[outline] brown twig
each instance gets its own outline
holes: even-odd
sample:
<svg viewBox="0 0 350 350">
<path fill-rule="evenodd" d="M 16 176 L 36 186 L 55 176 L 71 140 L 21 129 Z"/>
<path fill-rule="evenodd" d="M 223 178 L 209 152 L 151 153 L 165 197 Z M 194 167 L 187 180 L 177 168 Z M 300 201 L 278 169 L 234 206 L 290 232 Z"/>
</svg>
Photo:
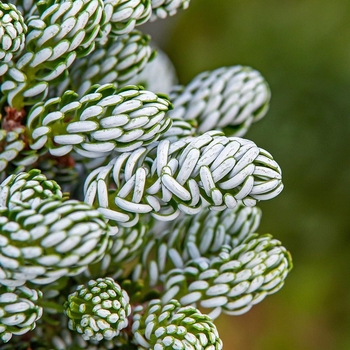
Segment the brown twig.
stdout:
<svg viewBox="0 0 350 350">
<path fill-rule="evenodd" d="M 6 105 L 5 110 L 6 113 L 2 123 L 2 129 L 6 131 L 11 131 L 17 128 L 25 128 L 25 127 L 22 123 L 23 119 L 25 118 L 27 113 L 24 109 L 18 110 L 12 107 L 7 106 Z"/>
</svg>

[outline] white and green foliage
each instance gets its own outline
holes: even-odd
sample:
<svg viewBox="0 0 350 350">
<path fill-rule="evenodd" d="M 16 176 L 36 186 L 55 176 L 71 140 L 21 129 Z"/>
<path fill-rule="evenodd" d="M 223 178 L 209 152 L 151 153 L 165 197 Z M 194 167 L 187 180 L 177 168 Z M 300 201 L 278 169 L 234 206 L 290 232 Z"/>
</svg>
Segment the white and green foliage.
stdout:
<svg viewBox="0 0 350 350">
<path fill-rule="evenodd" d="M 78 188 L 80 175 L 81 172 L 78 167 L 76 167 L 74 162 L 72 158 L 67 158 L 65 163 L 61 161 L 57 158 L 48 154 L 45 156 L 41 157 L 41 159 L 37 166 L 38 170 L 42 171 L 49 180 L 55 179 L 60 185 L 63 192 L 67 192 L 72 193 Z"/>
<path fill-rule="evenodd" d="M 84 95 L 94 84 L 106 84 L 113 83 L 120 87 L 144 69 L 148 61 L 152 60 L 155 53 L 148 44 L 150 39 L 149 35 L 143 35 L 140 31 L 134 30 L 128 34 L 116 37 L 112 36 L 108 39 L 104 45 L 100 45 L 91 55 L 76 60 L 72 66 L 71 73 L 68 78 L 69 84 L 69 89 L 77 91 L 80 96 Z"/>
<path fill-rule="evenodd" d="M 21 56 L 5 76 L 5 81 L 2 85 L 2 92 L 8 95 L 8 101 L 10 105 L 18 109 L 25 105 L 32 104 L 36 101 L 40 101 L 47 96 L 49 87 L 60 81 L 77 56 L 81 57 L 91 52 L 95 46 L 95 39 L 99 32 L 103 13 L 103 5 L 101 0 L 86 0 L 82 1 L 57 2 L 49 6 L 49 1 L 42 1 L 37 4 L 45 3 L 47 9 L 41 14 L 35 14 L 27 19 L 28 31 L 26 37 L 25 53 Z"/>
<path fill-rule="evenodd" d="M 150 213 L 159 220 L 173 220 L 182 212 L 192 216 L 208 206 L 214 210 L 222 210 L 235 207 L 241 202 L 247 206 L 254 206 L 257 200 L 266 200 L 275 197 L 283 188 L 280 168 L 269 153 L 259 148 L 251 141 L 239 138 L 225 137 L 223 133 L 214 131 L 197 137 L 189 137 L 170 144 L 169 139 L 154 143 L 147 147 L 142 147 L 132 152 L 124 153 L 111 160 L 108 165 L 98 168 L 90 174 L 86 181 L 85 192 L 85 202 L 92 204 L 97 204 L 108 218 L 116 221 L 123 222 L 129 226 L 137 222 L 139 214 Z"/>
<path fill-rule="evenodd" d="M 222 349 L 222 344 L 215 326 L 207 315 L 203 315 L 200 311 L 193 307 L 182 307 L 178 301 L 174 300 L 164 303 L 159 300 L 153 300 L 148 303 L 146 310 L 143 306 L 136 307 L 134 311 L 134 322 L 132 328 L 135 340 L 139 350 L 146 349 L 162 350 L 179 349 L 191 349 L 218 350 Z"/>
<path fill-rule="evenodd" d="M 137 261 L 142 253 L 146 240 L 146 235 L 151 225 L 149 222 L 142 222 L 140 221 L 132 227 L 126 227 L 120 226 L 117 233 L 110 237 L 110 244 L 104 255 L 103 259 L 97 263 L 93 263 L 89 265 L 86 271 L 84 271 L 84 275 L 89 278 L 98 278 L 98 276 L 110 276 L 115 279 L 121 278 L 125 274 L 126 266 L 132 262 Z"/>
<path fill-rule="evenodd" d="M 152 13 L 151 20 L 153 21 L 159 18 L 163 19 L 167 17 L 168 16 L 172 16 L 176 14 L 179 9 L 187 9 L 190 3 L 190 0 L 151 0 L 152 9 Z"/>
<path fill-rule="evenodd" d="M 86 269 L 87 265 L 102 258 L 109 244 L 109 237 L 114 231 L 107 226 L 103 217 L 97 210 L 84 203 L 74 200 L 67 200 L 63 196 L 59 186 L 55 181 L 48 180 L 35 169 L 29 173 L 22 173 L 8 177 L 0 186 L 0 228 L 1 236 L 0 257 L 1 261 L 0 274 L 0 284 L 8 287 L 24 285 L 28 281 L 35 284 L 49 284 L 64 276 L 79 274 Z"/>
<path fill-rule="evenodd" d="M 100 341 L 104 339 L 110 340 L 118 336 L 121 330 L 128 326 L 128 317 L 131 312 L 131 307 L 129 303 L 129 296 L 113 279 L 107 277 L 89 281 L 87 286 L 82 285 L 78 286 L 76 290 L 73 294 L 69 295 L 68 300 L 65 305 L 65 312 L 69 319 L 68 327 L 72 330 L 76 331 L 81 334 L 85 340 L 95 340 Z"/>
<path fill-rule="evenodd" d="M 257 207 L 246 207 L 241 204 L 233 209 L 229 209 L 222 211 L 210 211 L 206 209 L 193 216 L 183 216 L 176 220 L 165 230 L 159 230 L 156 226 L 152 228 L 146 238 L 147 242 L 143 251 L 140 263 L 135 267 L 133 279 L 138 280 L 141 276 L 137 276 L 137 272 L 143 271 L 147 275 L 142 277 L 148 281 L 150 287 L 154 287 L 160 282 L 164 282 L 166 276 L 172 269 L 183 268 L 188 262 L 198 258 L 206 258 L 211 259 L 217 256 L 223 246 L 237 247 L 250 235 L 255 232 L 259 225 L 261 217 L 261 210 Z M 141 266 L 146 268 L 144 271 Z"/>
<path fill-rule="evenodd" d="M 0 134 L 0 143 L 1 147 L 0 156 L 0 170 L 2 173 L 0 177 L 3 181 L 5 173 L 4 170 L 8 167 L 22 167 L 29 166 L 35 163 L 39 158 L 39 154 L 34 150 L 30 150 L 26 149 L 26 145 L 23 139 L 25 134 L 25 128 L 21 127 L 18 127 L 8 131 L 1 129 Z"/>
<path fill-rule="evenodd" d="M 13 54 L 17 54 L 23 50 L 25 42 L 25 35 L 27 31 L 27 26 L 24 22 L 22 14 L 11 4 L 1 3 L 0 8 L 0 54 L 1 66 L 0 70 L 2 71 L 1 76 L 6 68 L 6 63 L 9 63 L 13 58 Z"/>
<path fill-rule="evenodd" d="M 80 99 L 77 94 L 70 90 L 64 93 L 62 97 L 52 98 L 44 102 L 34 105 L 29 114 L 27 124 L 32 133 L 29 138 L 30 147 L 35 150 L 46 148 L 51 155 L 60 157 L 67 154 L 73 150 L 84 157 L 95 158 L 107 156 L 114 151 L 123 152 L 133 150 L 153 142 L 171 126 L 171 119 L 165 114 L 172 106 L 166 96 L 162 97 L 136 86 L 130 86 L 117 90 L 112 83 L 99 86 L 95 85 Z"/>
<path fill-rule="evenodd" d="M 27 17 L 31 15 L 32 13 L 37 11 L 36 4 L 37 1 L 31 0 L 9 0 L 8 3 L 10 3 L 16 6 L 19 11 L 23 16 L 23 17 L 27 19 Z"/>
<path fill-rule="evenodd" d="M 174 298 L 178 299 L 182 305 L 196 305 L 206 309 L 214 309 L 210 315 L 214 318 L 218 316 L 221 311 L 231 315 L 239 315 L 248 311 L 251 307 L 264 299 L 266 295 L 274 293 L 282 287 L 286 276 L 291 267 L 289 254 L 279 241 L 273 239 L 271 235 L 264 235 L 250 234 L 241 244 L 235 247 L 228 245 L 221 248 L 216 257 L 212 257 L 208 259 L 201 257 L 191 259 L 182 267 L 171 270 L 165 277 L 164 288 L 167 292 L 163 296 L 162 301 L 165 302 Z"/>
<path fill-rule="evenodd" d="M 41 318 L 43 312 L 42 307 L 37 304 L 42 295 L 41 291 L 29 288 L 25 286 L 17 287 L 12 287 L 0 286 L 0 337 L 3 342 L 7 342 L 11 339 L 13 335 L 22 335 L 35 328 L 37 320 Z"/>
<path fill-rule="evenodd" d="M 38 284 L 48 284 L 64 276 L 78 274 L 85 270 L 88 264 L 102 258 L 108 246 L 109 231 L 104 219 L 100 213 L 85 203 L 74 200 L 62 201 L 54 196 L 42 201 L 35 201 L 31 204 L 19 204 L 9 209 L 0 209 L 0 216 L 1 244 L 0 251 L 1 257 L 0 284 L 10 286 L 24 285 L 26 281 Z"/>
<path fill-rule="evenodd" d="M 259 72 L 249 67 L 238 66 L 224 67 L 211 71 L 201 73 L 190 82 L 186 87 L 176 85 L 170 93 L 170 96 L 176 108 L 169 114 L 174 118 L 181 118 L 187 120 L 196 120 L 198 124 L 198 132 L 203 133 L 210 130 L 215 129 L 223 130 L 227 136 L 243 136 L 247 131 L 253 122 L 260 120 L 266 113 L 268 109 L 270 98 L 270 91 L 266 82 Z"/>
<path fill-rule="evenodd" d="M 178 86 L 174 67 L 163 51 L 156 57 L 150 38 L 138 30 L 143 23 L 173 15 L 189 6 L 190 0 L 48 0 L 32 1 L 12 0 L 0 5 L 0 338 L 5 344 L 0 349 L 140 350 L 145 349 L 222 349 L 222 342 L 212 320 L 222 312 L 232 315 L 240 315 L 282 287 L 292 265 L 290 253 L 269 234 L 257 234 L 262 212 L 256 205 L 259 201 L 272 199 L 283 190 L 281 169 L 271 154 L 243 136 L 252 125 L 267 113 L 271 92 L 263 77 L 252 68 L 240 66 L 226 67 L 200 74 L 187 86 Z"/>
<path fill-rule="evenodd" d="M 105 17 L 103 22 L 102 29 L 103 37 L 107 37 L 111 34 L 118 35 L 128 34 L 137 26 L 141 25 L 149 20 L 152 12 L 152 7 L 151 0 L 103 0 Z"/>
<path fill-rule="evenodd" d="M 259 224 L 261 213 L 257 207 L 251 208 L 242 205 L 232 210 L 228 209 L 222 212 L 204 210 L 192 218 L 184 217 L 176 222 L 166 231 L 161 233 L 151 232 L 149 236 L 158 236 L 155 240 L 150 238 L 143 252 L 141 261 L 134 269 L 133 276 L 134 282 L 143 278 L 146 282 L 145 288 L 152 288 L 161 286 L 166 293 L 162 295 L 162 301 L 166 302 L 174 298 L 180 301 L 181 305 L 195 305 L 208 309 L 213 309 L 209 316 L 215 318 L 222 312 L 233 315 L 238 315 L 248 311 L 255 304 L 261 301 L 267 295 L 275 292 L 282 287 L 288 271 L 292 268 L 289 254 L 279 241 L 273 239 L 271 235 L 259 235 L 254 233 Z"/>
<path fill-rule="evenodd" d="M 7 179 L 0 184 L 0 206 L 11 209 L 17 205 L 25 203 L 31 204 L 53 197 L 57 199 L 62 199 L 63 195 L 60 186 L 55 181 L 49 180 L 38 170 L 34 169 L 27 173 L 24 172 L 17 175 L 12 175 L 6 178 Z"/>
</svg>

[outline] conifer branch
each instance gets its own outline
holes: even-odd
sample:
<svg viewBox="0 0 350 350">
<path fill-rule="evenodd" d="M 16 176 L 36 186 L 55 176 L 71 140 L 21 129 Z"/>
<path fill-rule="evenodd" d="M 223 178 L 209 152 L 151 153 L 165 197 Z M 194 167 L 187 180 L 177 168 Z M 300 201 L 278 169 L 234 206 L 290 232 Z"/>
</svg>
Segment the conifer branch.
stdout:
<svg viewBox="0 0 350 350">
<path fill-rule="evenodd" d="M 240 315 L 282 287 L 292 266 L 289 252 L 269 234 L 256 234 L 261 217 L 261 210 L 255 206 L 259 201 L 274 199 L 283 189 L 281 168 L 270 153 L 249 140 L 241 138 L 253 124 L 266 114 L 270 99 L 270 90 L 264 78 L 254 69 L 242 66 L 224 67 L 200 74 L 186 86 L 178 85 L 175 69 L 166 54 L 160 50 L 157 57 L 149 36 L 138 31 L 143 23 L 171 16 L 188 7 L 191 0 L 12 0 L 0 3 L 0 327 L 1 350 L 55 349 L 60 350 L 222 349 L 222 342 L 213 320 L 221 314 Z"/>
</svg>

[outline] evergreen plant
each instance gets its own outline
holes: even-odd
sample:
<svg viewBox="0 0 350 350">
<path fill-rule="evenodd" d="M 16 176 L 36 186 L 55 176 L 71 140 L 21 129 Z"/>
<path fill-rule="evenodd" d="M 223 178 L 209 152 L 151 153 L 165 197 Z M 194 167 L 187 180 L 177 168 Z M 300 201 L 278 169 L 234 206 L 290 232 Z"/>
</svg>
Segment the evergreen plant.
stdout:
<svg viewBox="0 0 350 350">
<path fill-rule="evenodd" d="M 269 105 L 270 91 L 265 79 L 254 69 L 242 66 L 224 67 L 198 75 L 186 86 L 176 85 L 175 71 L 166 55 L 151 46 L 149 36 L 140 32 L 139 26 L 146 22 L 166 18 L 189 6 L 190 0 L 12 0 L 0 3 L 0 97 L 1 119 L 0 142 L 0 327 L 1 349 L 178 349 L 222 349 L 222 342 L 213 320 L 221 314 L 240 315 L 282 287 L 292 264 L 289 252 L 269 234 L 256 234 L 262 212 L 256 205 L 259 201 L 272 199 L 283 190 L 281 169 L 270 153 L 243 137 L 252 124 L 265 116 Z"/>
</svg>

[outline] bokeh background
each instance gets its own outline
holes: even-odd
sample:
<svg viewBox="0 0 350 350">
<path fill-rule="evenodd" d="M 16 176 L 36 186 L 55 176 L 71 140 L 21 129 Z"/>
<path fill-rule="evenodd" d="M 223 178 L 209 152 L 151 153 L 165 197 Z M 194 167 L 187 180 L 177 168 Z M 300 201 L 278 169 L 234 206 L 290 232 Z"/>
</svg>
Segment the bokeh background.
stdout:
<svg viewBox="0 0 350 350">
<path fill-rule="evenodd" d="M 285 189 L 278 198 L 260 205 L 264 214 L 259 233 L 272 233 L 293 254 L 294 268 L 281 291 L 265 300 L 243 316 L 231 317 L 222 316 L 216 321 L 226 350 L 314 350 L 350 350 L 350 217 L 349 213 L 350 181 L 350 2 L 342 0 L 192 0 L 189 9 L 170 19 L 159 21 L 146 29 L 168 54 L 177 68 L 180 83 L 185 84 L 202 71 L 237 64 L 248 65 L 260 71 L 269 83 L 272 91 L 271 108 L 264 119 L 254 125 L 246 136 L 273 154 L 283 169 Z"/>
</svg>

